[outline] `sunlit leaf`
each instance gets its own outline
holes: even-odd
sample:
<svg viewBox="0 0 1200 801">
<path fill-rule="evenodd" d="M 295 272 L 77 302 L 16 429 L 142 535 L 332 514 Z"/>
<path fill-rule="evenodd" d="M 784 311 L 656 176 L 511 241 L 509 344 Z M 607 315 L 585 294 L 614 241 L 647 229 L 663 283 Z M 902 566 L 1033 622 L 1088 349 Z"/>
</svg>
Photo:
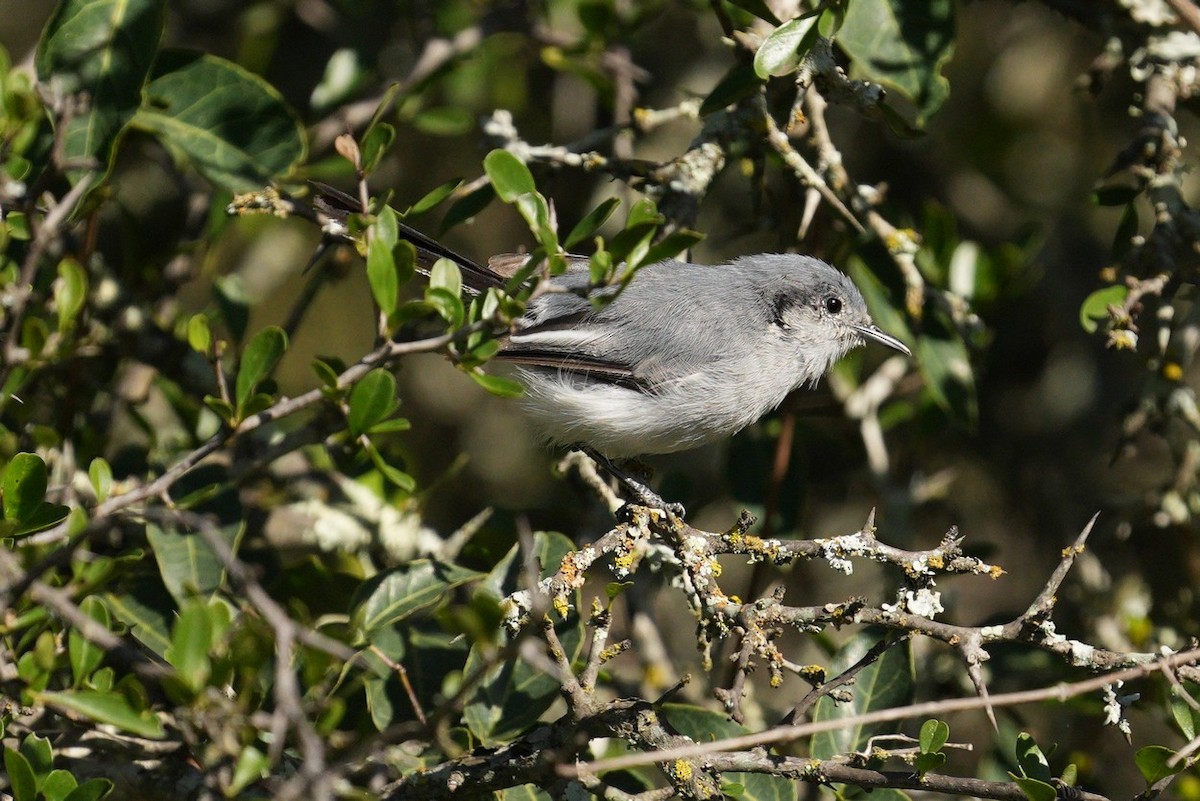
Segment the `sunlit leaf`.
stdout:
<svg viewBox="0 0 1200 801">
<path fill-rule="evenodd" d="M 213 182 L 237 192 L 256 188 L 288 173 L 305 158 L 306 146 L 302 124 L 275 88 L 265 80 L 234 63 L 215 56 L 168 50 L 160 54 L 155 66 L 155 76 L 146 88 L 146 103 L 133 119 L 133 124 L 159 137 L 169 149 L 185 154 L 189 161 Z"/>
</svg>

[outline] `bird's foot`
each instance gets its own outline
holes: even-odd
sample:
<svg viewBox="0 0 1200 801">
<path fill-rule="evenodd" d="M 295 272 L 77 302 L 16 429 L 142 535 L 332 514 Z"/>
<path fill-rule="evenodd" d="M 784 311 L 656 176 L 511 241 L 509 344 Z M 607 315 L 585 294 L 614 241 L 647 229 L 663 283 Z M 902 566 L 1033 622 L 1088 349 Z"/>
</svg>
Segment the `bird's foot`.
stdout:
<svg viewBox="0 0 1200 801">
<path fill-rule="evenodd" d="M 608 458 L 588 446 L 579 446 L 579 449 L 618 481 L 628 498 L 627 503 L 618 512 L 618 516 L 627 523 L 630 517 L 627 508 L 630 504 L 634 504 L 662 510 L 669 515 L 682 519 L 687 512 L 681 504 L 668 502 L 642 482 L 634 478 Z"/>
</svg>

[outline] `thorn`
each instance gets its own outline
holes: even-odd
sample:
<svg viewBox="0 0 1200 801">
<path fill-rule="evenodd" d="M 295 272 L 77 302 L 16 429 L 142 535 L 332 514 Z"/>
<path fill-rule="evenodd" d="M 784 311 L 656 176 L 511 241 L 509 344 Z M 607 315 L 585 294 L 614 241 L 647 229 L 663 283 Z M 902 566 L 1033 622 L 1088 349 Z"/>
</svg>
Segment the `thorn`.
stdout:
<svg viewBox="0 0 1200 801">
<path fill-rule="evenodd" d="M 805 204 L 798 232 L 798 238 L 801 239 L 805 238 L 814 216 L 820 201 L 820 192 L 814 188 L 809 188 L 805 194 Z"/>
</svg>

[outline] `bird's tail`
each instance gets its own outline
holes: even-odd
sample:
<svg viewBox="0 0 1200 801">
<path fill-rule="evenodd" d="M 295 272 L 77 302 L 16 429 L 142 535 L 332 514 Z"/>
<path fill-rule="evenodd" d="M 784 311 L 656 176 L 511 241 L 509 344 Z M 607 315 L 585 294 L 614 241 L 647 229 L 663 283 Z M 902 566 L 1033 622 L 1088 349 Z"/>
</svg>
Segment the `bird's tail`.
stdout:
<svg viewBox="0 0 1200 801">
<path fill-rule="evenodd" d="M 416 269 L 427 276 L 438 259 L 447 258 L 459 267 L 465 289 L 473 294 L 480 294 L 490 287 L 501 288 L 505 286 L 506 278 L 492 269 L 458 253 L 423 233 L 403 223 L 398 224 L 398 233 L 401 238 L 413 244 L 416 250 Z M 345 216 L 362 210 L 358 200 L 336 188 L 320 182 L 309 180 L 314 192 L 314 204 L 327 214 Z"/>
</svg>

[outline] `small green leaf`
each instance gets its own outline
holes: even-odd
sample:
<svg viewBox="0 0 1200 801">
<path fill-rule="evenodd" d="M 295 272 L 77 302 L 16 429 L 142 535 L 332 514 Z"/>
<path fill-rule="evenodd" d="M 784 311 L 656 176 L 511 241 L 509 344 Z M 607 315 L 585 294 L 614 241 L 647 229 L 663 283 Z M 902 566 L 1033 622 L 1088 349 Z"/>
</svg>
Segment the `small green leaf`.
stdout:
<svg viewBox="0 0 1200 801">
<path fill-rule="evenodd" d="M 46 704 L 84 717 L 99 723 L 114 725 L 133 734 L 152 739 L 161 739 L 166 734 L 158 718 L 147 712 L 135 710 L 126 696 L 117 692 L 100 692 L 88 690 L 79 691 L 45 692 L 35 695 L 39 700 Z"/>
<path fill-rule="evenodd" d="M 55 290 L 55 300 L 58 318 L 58 332 L 65 332 L 73 326 L 87 298 L 88 278 L 86 271 L 78 262 L 70 258 L 65 258 L 58 265 L 58 280 Z"/>
<path fill-rule="evenodd" d="M 536 185 L 526 164 L 506 150 L 496 149 L 487 154 L 484 160 L 484 169 L 497 195 L 506 203 L 514 203 L 519 196 L 536 192 Z"/>
<path fill-rule="evenodd" d="M 478 384 L 491 394 L 501 397 L 521 397 L 524 393 L 524 387 L 518 382 L 509 378 L 486 373 L 477 369 L 468 373 Z"/>
<path fill-rule="evenodd" d="M 201 313 L 192 316 L 188 321 L 186 333 L 188 342 L 192 349 L 206 356 L 210 354 L 212 343 L 212 333 L 207 316 Z"/>
<path fill-rule="evenodd" d="M 1078 778 L 1078 766 L 1074 763 L 1069 763 L 1060 776 L 1059 781 L 1064 785 L 1068 787 L 1073 787 L 1077 784 Z"/>
<path fill-rule="evenodd" d="M 72 686 L 77 689 L 83 686 L 85 682 L 103 661 L 105 650 L 87 640 L 77 628 L 70 628 L 68 636 L 68 655 L 72 670 Z M 102 601 L 96 596 L 87 596 L 80 604 L 81 611 L 106 629 L 111 628 L 111 621 L 108 610 Z"/>
<path fill-rule="evenodd" d="M 98 457 L 93 459 L 89 467 L 89 477 L 97 502 L 103 503 L 109 496 L 112 490 L 113 478 L 112 469 L 105 459 Z"/>
<path fill-rule="evenodd" d="M 585 215 L 572 229 L 562 244 L 568 249 L 588 238 L 609 219 L 619 205 L 619 200 L 615 198 L 609 198 Z"/>
<path fill-rule="evenodd" d="M 919 739 L 921 753 L 938 753 L 949 739 L 949 725 L 943 721 L 935 719 L 931 719 L 924 722 L 920 730 Z"/>
<path fill-rule="evenodd" d="M 1139 749 L 1135 755 L 1135 763 L 1142 774 L 1149 787 L 1162 779 L 1180 772 L 1186 765 L 1186 760 L 1181 760 L 1173 766 L 1167 764 L 1176 753 L 1172 750 L 1160 745 L 1150 745 Z"/>
<path fill-rule="evenodd" d="M 926 752 L 918 755 L 914 763 L 914 767 L 918 775 L 924 776 L 927 773 L 938 769 L 946 762 L 947 758 L 946 754 L 941 752 Z"/>
<path fill-rule="evenodd" d="M 794 71 L 817 38 L 817 15 L 811 14 L 788 21 L 775 29 L 761 44 L 754 57 L 754 71 L 761 79 L 788 74 Z"/>
<path fill-rule="evenodd" d="M 350 394 L 347 419 L 350 432 L 353 436 L 358 436 L 385 419 L 396 407 L 396 379 L 390 372 L 382 368 L 375 368 L 355 385 Z"/>
<path fill-rule="evenodd" d="M 465 311 L 462 300 L 459 296 L 439 287 L 429 286 L 425 292 L 425 301 L 448 323 L 451 328 L 457 328 L 464 321 Z"/>
<path fill-rule="evenodd" d="M 260 382 L 269 375 L 283 355 L 287 347 L 287 334 L 278 326 L 268 326 L 261 331 L 250 341 L 243 354 L 236 382 L 236 406 L 240 413 Z"/>
<path fill-rule="evenodd" d="M 48 801 L 63 801 L 78 785 L 73 775 L 67 770 L 57 769 L 51 771 L 42 786 L 41 791 Z"/>
<path fill-rule="evenodd" d="M 739 64 L 731 68 L 702 102 L 699 112 L 702 117 L 708 116 L 758 92 L 762 85 L 762 81 L 751 65 Z"/>
<path fill-rule="evenodd" d="M 110 793 L 115 785 L 111 780 L 104 778 L 93 778 L 84 782 L 69 793 L 63 801 L 99 801 Z"/>
<path fill-rule="evenodd" d="M 443 234 L 451 228 L 474 217 L 495 199 L 496 193 L 492 185 L 488 183 L 469 193 L 463 197 L 455 201 L 447 211 L 441 223 L 440 229 Z"/>
<path fill-rule="evenodd" d="M 26 757 L 12 748 L 4 747 L 4 764 L 14 801 L 35 801 L 37 794 L 37 782 L 32 768 Z"/>
<path fill-rule="evenodd" d="M 339 376 L 337 371 L 330 365 L 322 359 L 314 359 L 312 365 L 312 369 L 324 386 L 329 389 L 337 389 L 339 384 Z"/>
<path fill-rule="evenodd" d="M 406 210 L 405 216 L 416 216 L 427 212 L 441 203 L 463 184 L 462 179 L 454 179 L 440 185 L 429 192 Z"/>
<path fill-rule="evenodd" d="M 394 209 L 386 205 L 380 211 L 373 226 L 373 238 L 379 240 L 389 250 L 395 247 L 399 241 L 399 219 Z"/>
<path fill-rule="evenodd" d="M 1017 737 L 1015 749 L 1015 755 L 1023 776 L 1042 782 L 1049 782 L 1052 778 L 1047 759 L 1041 749 L 1030 734 L 1022 732 Z"/>
<path fill-rule="evenodd" d="M 445 106 L 423 110 L 412 118 L 413 126 L 423 133 L 435 136 L 457 136 L 470 132 L 474 126 L 474 119 L 470 111 L 456 106 Z"/>
<path fill-rule="evenodd" d="M 398 433 L 410 430 L 412 426 L 411 422 L 404 418 L 392 418 L 373 425 L 365 432 L 371 435 Z"/>
<path fill-rule="evenodd" d="M 14 455 L 4 470 L 0 483 L 0 498 L 3 502 L 5 520 L 21 522 L 32 516 L 42 503 L 48 486 L 48 474 L 44 461 L 35 454 L 22 452 Z"/>
<path fill-rule="evenodd" d="M 442 289 L 456 297 L 460 296 L 462 291 L 462 281 L 461 272 L 457 264 L 447 258 L 439 258 L 430 269 L 429 285 L 434 288 Z"/>
<path fill-rule="evenodd" d="M 362 584 L 356 593 L 353 606 L 355 627 L 368 638 L 373 632 L 406 619 L 435 605 L 457 586 L 481 578 L 483 574 L 455 565 L 420 558 L 394 569 L 380 573 Z"/>
<path fill-rule="evenodd" d="M 369 175 L 373 172 L 382 158 L 394 142 L 396 134 L 395 127 L 383 121 L 371 126 L 364 136 L 360 145 L 362 170 L 364 176 Z"/>
<path fill-rule="evenodd" d="M 192 598 L 183 607 L 172 629 L 172 643 L 165 656 L 185 685 L 194 692 L 198 692 L 207 684 L 212 668 L 209 652 L 213 637 L 210 609 L 206 602 Z"/>
<path fill-rule="evenodd" d="M 251 783 L 267 777 L 270 765 L 270 759 L 262 751 L 252 746 L 243 748 L 237 760 L 234 770 L 234 774 L 227 792 L 228 797 L 235 797 Z"/>
<path fill-rule="evenodd" d="M 232 423 L 235 413 L 233 406 L 223 399 L 212 396 L 204 396 L 204 403 L 226 423 Z"/>
<path fill-rule="evenodd" d="M 20 744 L 20 752 L 27 760 L 33 772 L 37 785 L 41 786 L 52 770 L 53 752 L 49 739 L 31 733 Z"/>
<path fill-rule="evenodd" d="M 697 232 L 685 229 L 681 229 L 670 234 L 651 246 L 641 260 L 643 264 L 649 265 L 674 258 L 704 239 L 704 235 Z"/>
<path fill-rule="evenodd" d="M 367 276 L 373 299 L 381 311 L 386 315 L 393 315 L 399 303 L 399 277 L 393 254 L 393 249 L 382 236 L 374 236 L 369 243 L 366 264 Z M 381 221 L 390 214 L 391 209 L 387 208 L 380 218 Z"/>
<path fill-rule="evenodd" d="M 1086 298 L 1080 308 L 1080 324 L 1087 333 L 1095 333 L 1099 326 L 1099 322 L 1110 319 L 1109 306 L 1115 306 L 1120 307 L 1126 300 L 1129 290 L 1126 285 L 1112 285 L 1094 291 Z"/>
<path fill-rule="evenodd" d="M 405 493 L 412 493 L 416 486 L 415 479 L 410 475 L 388 463 L 376 448 L 370 447 L 368 452 L 375 466 L 388 482 Z"/>
<path fill-rule="evenodd" d="M 1021 791 L 1029 801 L 1055 801 L 1058 797 L 1056 788 L 1052 784 L 1035 779 L 1013 776 L 1015 782 Z"/>
</svg>

